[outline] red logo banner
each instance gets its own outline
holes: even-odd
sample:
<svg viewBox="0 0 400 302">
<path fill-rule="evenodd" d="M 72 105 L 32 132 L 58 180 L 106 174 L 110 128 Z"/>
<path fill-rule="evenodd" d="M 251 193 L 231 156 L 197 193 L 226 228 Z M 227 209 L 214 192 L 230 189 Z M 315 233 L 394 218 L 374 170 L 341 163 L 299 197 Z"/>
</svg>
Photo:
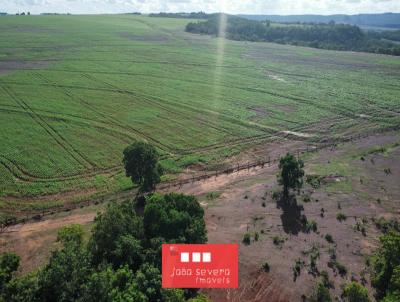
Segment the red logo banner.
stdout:
<svg viewBox="0 0 400 302">
<path fill-rule="evenodd" d="M 238 288 L 238 244 L 162 244 L 162 288 Z"/>
</svg>

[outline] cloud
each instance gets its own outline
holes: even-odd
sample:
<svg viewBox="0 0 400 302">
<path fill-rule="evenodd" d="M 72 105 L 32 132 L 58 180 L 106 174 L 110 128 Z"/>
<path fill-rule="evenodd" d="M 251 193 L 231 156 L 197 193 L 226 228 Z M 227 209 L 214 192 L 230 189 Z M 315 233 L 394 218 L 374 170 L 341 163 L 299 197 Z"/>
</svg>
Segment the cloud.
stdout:
<svg viewBox="0 0 400 302">
<path fill-rule="evenodd" d="M 30 11 L 33 13 L 50 12 L 91 13 L 115 13 L 139 11 L 144 13 L 164 11 L 166 12 L 195 11 L 217 12 L 223 10 L 228 13 L 236 14 L 240 13 L 257 14 L 330 14 L 343 13 L 347 14 L 389 12 L 400 12 L 400 5 L 399 0 L 0 0 L 0 10 L 12 13 L 24 11 Z"/>
</svg>

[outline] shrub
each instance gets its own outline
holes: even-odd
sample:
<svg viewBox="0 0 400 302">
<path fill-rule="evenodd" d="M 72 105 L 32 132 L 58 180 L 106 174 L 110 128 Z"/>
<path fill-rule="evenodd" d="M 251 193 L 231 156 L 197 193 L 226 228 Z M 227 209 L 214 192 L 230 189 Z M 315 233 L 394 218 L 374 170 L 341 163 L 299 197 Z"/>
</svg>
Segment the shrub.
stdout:
<svg viewBox="0 0 400 302">
<path fill-rule="evenodd" d="M 347 269 L 344 265 L 340 263 L 336 260 L 331 259 L 328 263 L 328 267 L 329 267 L 334 270 L 335 270 L 343 277 L 347 275 Z"/>
<path fill-rule="evenodd" d="M 272 194 L 272 199 L 275 200 L 279 200 L 281 195 L 281 193 L 277 191 L 274 191 Z"/>
<path fill-rule="evenodd" d="M 254 236 L 254 240 L 257 241 L 259 240 L 259 233 L 257 232 L 255 232 Z"/>
<path fill-rule="evenodd" d="M 303 260 L 299 259 L 297 259 L 293 268 L 292 267 L 294 279 L 295 281 L 299 275 L 300 276 L 302 268 L 303 268 L 305 264 Z"/>
<path fill-rule="evenodd" d="M 265 262 L 262 267 L 264 271 L 268 273 L 270 270 L 270 266 L 268 262 Z"/>
<path fill-rule="evenodd" d="M 338 271 L 338 272 L 342 277 L 346 275 L 347 275 L 347 268 L 342 264 L 336 261 L 336 267 Z"/>
<path fill-rule="evenodd" d="M 309 232 L 314 231 L 312 232 L 317 232 L 317 225 L 316 221 L 312 220 L 308 221 L 306 223 L 306 231 Z"/>
<path fill-rule="evenodd" d="M 281 247 L 283 244 L 285 240 L 285 239 L 279 236 L 275 236 L 274 235 L 273 240 L 274 245 Z"/>
<path fill-rule="evenodd" d="M 375 225 L 382 233 L 387 234 L 391 231 L 393 231 L 400 232 L 400 224 L 397 219 L 396 221 L 395 219 L 387 220 L 384 218 L 382 217 L 376 220 L 375 219 L 373 220 L 375 224 Z"/>
<path fill-rule="evenodd" d="M 210 201 L 212 201 L 216 199 L 220 196 L 220 193 L 218 192 L 208 192 L 206 195 L 206 199 Z"/>
<path fill-rule="evenodd" d="M 57 241 L 63 243 L 72 242 L 76 243 L 80 245 L 83 241 L 84 231 L 82 226 L 78 224 L 74 224 L 66 226 L 65 226 L 61 228 L 58 232 L 57 237 Z"/>
<path fill-rule="evenodd" d="M 329 280 L 329 276 L 328 272 L 324 270 L 324 271 L 321 272 L 320 275 L 322 279 L 322 282 L 326 288 L 332 288 L 333 286 L 332 282 Z"/>
<path fill-rule="evenodd" d="M 315 292 L 314 292 L 312 301 L 321 302 L 331 302 L 332 300 L 331 296 L 330 295 L 329 289 L 327 287 L 326 288 L 322 282 L 319 282 L 316 287 Z"/>
<path fill-rule="evenodd" d="M 390 168 L 385 168 L 384 171 L 386 175 L 388 175 L 392 173 Z"/>
<path fill-rule="evenodd" d="M 354 225 L 355 230 L 359 231 L 364 235 L 362 236 L 366 236 L 366 228 L 362 222 L 358 221 L 357 222 L 355 226 Z"/>
<path fill-rule="evenodd" d="M 326 241 L 328 241 L 330 243 L 334 243 L 334 241 L 332 235 L 328 234 L 326 234 L 325 237 Z"/>
<path fill-rule="evenodd" d="M 369 302 L 368 292 L 366 288 L 356 282 L 352 282 L 348 284 L 345 286 L 343 294 L 346 299 L 346 302 Z"/>
<path fill-rule="evenodd" d="M 309 185 L 315 189 L 316 189 L 320 188 L 321 184 L 321 177 L 317 175 L 307 175 L 306 177 L 306 181 Z"/>
<path fill-rule="evenodd" d="M 251 237 L 250 233 L 245 233 L 243 237 L 243 238 L 242 242 L 246 245 L 250 245 L 251 241 Z"/>
<path fill-rule="evenodd" d="M 336 217 L 338 221 L 339 221 L 341 222 L 346 220 L 347 218 L 347 216 L 346 215 L 342 213 L 338 213 Z"/>
</svg>

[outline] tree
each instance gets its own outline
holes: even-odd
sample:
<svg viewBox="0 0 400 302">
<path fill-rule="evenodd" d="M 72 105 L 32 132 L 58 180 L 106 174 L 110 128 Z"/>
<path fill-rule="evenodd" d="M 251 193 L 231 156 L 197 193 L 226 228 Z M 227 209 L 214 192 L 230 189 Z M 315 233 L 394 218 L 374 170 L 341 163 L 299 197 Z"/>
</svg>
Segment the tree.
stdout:
<svg viewBox="0 0 400 302">
<path fill-rule="evenodd" d="M 132 253 L 136 253 L 140 250 L 139 243 L 134 239 L 143 239 L 144 235 L 142 218 L 136 215 L 134 202 L 127 201 L 120 204 L 114 203 L 109 205 L 104 213 L 99 214 L 95 219 L 91 237 L 89 241 L 89 249 L 91 253 L 93 263 L 98 264 L 104 262 L 112 264 L 114 268 L 118 268 L 122 263 L 133 264 L 134 259 L 138 260 L 139 258 L 132 254 L 124 254 L 128 245 L 137 247 Z M 141 262 L 136 265 L 140 266 Z"/>
<path fill-rule="evenodd" d="M 140 240 L 136 239 L 133 235 L 121 235 L 116 241 L 115 249 L 111 253 L 112 258 L 112 262 L 115 267 L 119 267 L 125 265 L 126 265 L 135 272 L 143 262 L 143 248 Z"/>
<path fill-rule="evenodd" d="M 369 302 L 370 300 L 368 296 L 368 292 L 366 288 L 358 283 L 356 282 L 352 282 L 347 285 L 346 286 L 344 290 L 345 301 L 348 302 Z"/>
<path fill-rule="evenodd" d="M 20 261 L 20 257 L 13 253 L 5 253 L 1 255 L 0 260 L 0 296 L 4 296 L 8 285 L 11 280 L 13 276 L 13 273 L 18 269 Z"/>
<path fill-rule="evenodd" d="M 146 237 L 149 238 L 161 237 L 167 240 L 174 240 L 183 243 L 205 243 L 207 239 L 204 217 L 204 211 L 194 196 L 188 196 L 183 194 L 171 193 L 165 195 L 155 194 L 147 199 L 143 220 Z"/>
<path fill-rule="evenodd" d="M 396 298 L 396 301 L 400 301 L 400 266 L 396 266 L 398 267 L 394 268 L 393 272 L 389 285 L 388 289 L 388 293 L 387 297 L 393 297 L 392 299 Z"/>
<path fill-rule="evenodd" d="M 74 227 L 64 229 L 60 232 L 58 237 L 63 239 L 68 238 L 65 241 L 61 240 L 63 244 L 63 249 L 53 252 L 49 262 L 38 275 L 39 296 L 41 301 L 56 301 L 60 302 L 75 301 L 79 299 L 83 294 L 84 290 L 84 286 L 92 272 L 92 269 L 88 252 L 83 246 L 80 236 L 74 236 L 78 227 Z M 75 233 L 73 235 L 67 233 Z M 67 237 L 63 234 L 68 234 Z"/>
<path fill-rule="evenodd" d="M 297 160 L 292 154 L 288 153 L 288 154 L 280 159 L 279 166 L 280 172 L 278 176 L 278 183 L 283 186 L 283 197 L 287 200 L 289 193 L 289 189 L 298 189 L 298 190 L 302 187 L 303 183 L 304 169 L 303 171 L 304 164 L 301 160 Z"/>
<path fill-rule="evenodd" d="M 13 278 L 9 283 L 7 287 L 5 296 L 4 297 L 4 301 L 11 302 L 34 302 L 39 301 L 37 296 L 38 288 L 38 282 L 36 273 L 31 273 L 18 278 Z M 1 297 L 0 300 L 1 302 Z"/>
<path fill-rule="evenodd" d="M 115 271 L 108 267 L 92 274 L 85 286 L 82 302 L 122 302 L 127 301 L 144 302 L 148 302 L 148 300 L 144 293 L 138 290 L 134 279 L 135 277 L 133 272 L 126 266 L 124 266 Z"/>
<path fill-rule="evenodd" d="M 126 148 L 123 152 L 123 162 L 126 172 L 126 176 L 131 178 L 132 182 L 137 183 L 141 192 L 146 192 L 150 191 L 154 189 L 156 184 L 160 182 L 160 178 L 163 173 L 163 170 L 161 166 L 158 162 L 158 154 L 155 148 L 151 145 L 147 143 L 143 142 L 136 142 Z"/>
<path fill-rule="evenodd" d="M 381 245 L 373 257 L 373 270 L 371 278 L 372 284 L 376 290 L 376 296 L 378 300 L 383 298 L 387 295 L 396 291 L 396 284 L 400 287 L 400 248 L 400 233 L 396 232 L 390 232 L 390 233 L 381 237 L 380 240 Z M 399 287 L 397 291 L 400 291 Z"/>
<path fill-rule="evenodd" d="M 177 302 L 181 302 L 185 301 L 183 291 L 179 289 L 163 289 L 161 286 L 161 273 L 159 269 L 155 267 L 148 264 L 144 264 L 142 268 L 137 272 L 135 279 L 135 286 L 138 291 L 143 293 L 149 301 L 154 301 Z"/>
</svg>

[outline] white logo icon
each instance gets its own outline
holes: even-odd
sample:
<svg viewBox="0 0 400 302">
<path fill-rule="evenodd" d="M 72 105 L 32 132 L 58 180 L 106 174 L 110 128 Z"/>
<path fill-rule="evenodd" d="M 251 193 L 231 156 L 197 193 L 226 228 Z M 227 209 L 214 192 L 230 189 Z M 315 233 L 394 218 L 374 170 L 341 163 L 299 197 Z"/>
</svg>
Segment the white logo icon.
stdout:
<svg viewBox="0 0 400 302">
<path fill-rule="evenodd" d="M 191 256 L 191 261 L 194 263 L 199 263 L 201 262 L 206 263 L 210 263 L 211 261 L 211 253 L 209 252 L 202 252 L 204 253 L 197 252 L 193 252 Z M 184 252 L 180 253 L 180 258 L 181 262 L 186 263 L 190 262 L 190 253 L 188 252 Z"/>
</svg>

